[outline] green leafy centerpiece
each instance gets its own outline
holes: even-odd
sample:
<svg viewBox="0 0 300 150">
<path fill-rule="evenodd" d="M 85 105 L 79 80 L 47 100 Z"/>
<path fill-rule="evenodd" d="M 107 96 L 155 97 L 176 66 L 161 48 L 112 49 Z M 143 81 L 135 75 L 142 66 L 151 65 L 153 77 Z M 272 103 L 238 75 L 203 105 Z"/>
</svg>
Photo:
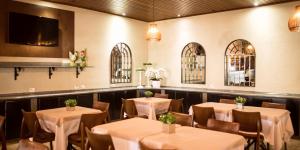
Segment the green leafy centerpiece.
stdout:
<svg viewBox="0 0 300 150">
<path fill-rule="evenodd" d="M 160 115 L 159 120 L 160 121 L 162 122 L 162 131 L 165 133 L 172 134 L 170 133 L 175 133 L 175 125 L 176 119 L 174 115 L 171 114 L 173 113 L 167 112 L 169 113 Z"/>
<path fill-rule="evenodd" d="M 77 103 L 76 99 L 67 99 L 65 102 L 67 112 L 68 111 L 74 111 L 75 109 L 75 105 L 76 107 Z"/>
<path fill-rule="evenodd" d="M 237 108 L 239 109 L 243 109 L 243 107 L 247 100 L 246 98 L 239 96 L 235 98 L 235 103 L 237 104 Z"/>
<path fill-rule="evenodd" d="M 153 92 L 149 91 L 145 91 L 144 94 L 146 98 L 152 97 L 153 96 Z"/>
</svg>

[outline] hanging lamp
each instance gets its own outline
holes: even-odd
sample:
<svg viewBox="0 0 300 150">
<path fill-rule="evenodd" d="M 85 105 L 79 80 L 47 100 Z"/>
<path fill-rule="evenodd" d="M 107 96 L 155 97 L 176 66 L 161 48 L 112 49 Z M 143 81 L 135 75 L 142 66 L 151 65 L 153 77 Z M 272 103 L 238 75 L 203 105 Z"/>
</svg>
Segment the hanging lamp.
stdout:
<svg viewBox="0 0 300 150">
<path fill-rule="evenodd" d="M 154 23 L 155 19 L 154 12 L 154 0 L 153 1 L 153 9 L 152 14 L 153 12 L 152 17 L 153 17 L 152 20 L 153 23 L 150 23 L 148 29 L 146 37 L 147 40 L 155 40 L 160 41 L 161 39 L 161 34 L 157 27 L 157 24 Z"/>
<path fill-rule="evenodd" d="M 296 5 L 296 10 L 292 17 L 289 18 L 288 25 L 290 31 L 293 32 L 300 32 L 300 5 L 298 5 L 297 7 Z"/>
</svg>

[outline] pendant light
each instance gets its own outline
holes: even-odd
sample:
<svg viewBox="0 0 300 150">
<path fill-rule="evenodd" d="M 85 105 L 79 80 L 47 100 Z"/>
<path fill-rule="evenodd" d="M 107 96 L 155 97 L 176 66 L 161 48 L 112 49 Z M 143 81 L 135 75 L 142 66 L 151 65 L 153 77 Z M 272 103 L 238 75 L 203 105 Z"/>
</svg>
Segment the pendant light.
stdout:
<svg viewBox="0 0 300 150">
<path fill-rule="evenodd" d="M 288 26 L 290 31 L 293 32 L 300 32 L 300 5 L 298 5 L 297 7 L 296 5 L 296 10 L 292 17 L 291 16 L 288 22 Z"/>
<path fill-rule="evenodd" d="M 153 12 L 152 17 L 153 17 L 152 21 L 153 23 L 150 23 L 148 29 L 146 37 L 147 40 L 157 40 L 157 41 L 161 40 L 161 34 L 157 27 L 157 24 L 154 23 L 155 20 L 154 11 L 154 5 L 155 7 L 154 2 L 154 0 L 153 1 L 153 9 L 152 14 Z"/>
</svg>

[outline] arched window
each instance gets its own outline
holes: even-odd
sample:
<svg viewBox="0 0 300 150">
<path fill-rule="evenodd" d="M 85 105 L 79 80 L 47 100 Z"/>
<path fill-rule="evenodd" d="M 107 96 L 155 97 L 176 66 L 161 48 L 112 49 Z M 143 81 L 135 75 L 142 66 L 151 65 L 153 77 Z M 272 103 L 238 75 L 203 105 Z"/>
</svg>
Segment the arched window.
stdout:
<svg viewBox="0 0 300 150">
<path fill-rule="evenodd" d="M 189 43 L 183 48 L 181 58 L 181 83 L 190 84 L 205 84 L 205 75 L 206 67 L 205 63 L 206 59 L 205 52 L 204 48 L 199 44 L 194 42 L 190 43 Z"/>
<path fill-rule="evenodd" d="M 130 49 L 127 44 L 123 43 L 117 43 L 112 50 L 111 55 L 111 82 L 112 84 L 117 83 L 130 83 L 132 79 L 132 58 Z"/>
<path fill-rule="evenodd" d="M 255 50 L 251 43 L 247 41 L 242 39 L 238 39 L 230 43 L 226 49 L 225 58 L 225 85 L 230 86 L 245 86 L 254 87 L 255 85 Z"/>
</svg>

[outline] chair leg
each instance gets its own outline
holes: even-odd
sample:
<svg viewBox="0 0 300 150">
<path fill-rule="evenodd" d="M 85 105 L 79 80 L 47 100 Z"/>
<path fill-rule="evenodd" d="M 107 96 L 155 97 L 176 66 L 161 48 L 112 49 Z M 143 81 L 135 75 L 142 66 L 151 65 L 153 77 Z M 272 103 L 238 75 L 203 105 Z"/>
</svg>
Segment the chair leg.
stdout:
<svg viewBox="0 0 300 150">
<path fill-rule="evenodd" d="M 53 150 L 53 144 L 51 140 L 50 143 L 50 150 Z"/>
<path fill-rule="evenodd" d="M 284 142 L 284 146 L 285 150 L 287 150 L 287 144 L 288 143 Z"/>
</svg>

